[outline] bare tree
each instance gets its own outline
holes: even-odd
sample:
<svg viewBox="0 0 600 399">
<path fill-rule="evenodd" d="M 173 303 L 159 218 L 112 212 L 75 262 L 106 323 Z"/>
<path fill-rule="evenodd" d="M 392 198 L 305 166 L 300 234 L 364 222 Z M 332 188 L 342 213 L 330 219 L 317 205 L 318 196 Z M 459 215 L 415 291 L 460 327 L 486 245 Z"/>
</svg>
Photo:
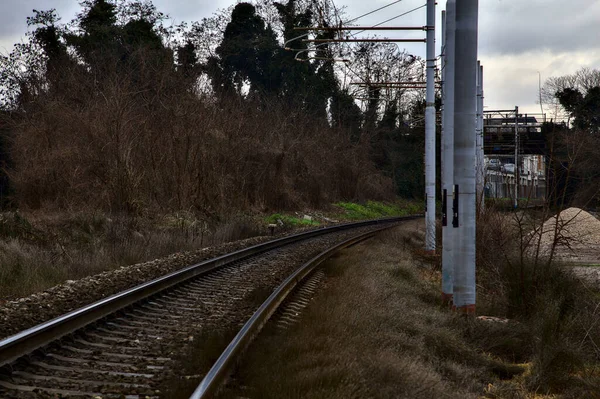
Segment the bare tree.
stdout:
<svg viewBox="0 0 600 399">
<path fill-rule="evenodd" d="M 567 88 L 577 89 L 585 95 L 589 89 L 600 86 L 600 70 L 584 67 L 573 74 L 548 78 L 544 83 L 541 90 L 541 97 L 544 104 L 544 108 L 549 110 L 551 117 L 556 121 L 567 120 L 569 115 L 561 105 L 555 94 Z"/>
</svg>

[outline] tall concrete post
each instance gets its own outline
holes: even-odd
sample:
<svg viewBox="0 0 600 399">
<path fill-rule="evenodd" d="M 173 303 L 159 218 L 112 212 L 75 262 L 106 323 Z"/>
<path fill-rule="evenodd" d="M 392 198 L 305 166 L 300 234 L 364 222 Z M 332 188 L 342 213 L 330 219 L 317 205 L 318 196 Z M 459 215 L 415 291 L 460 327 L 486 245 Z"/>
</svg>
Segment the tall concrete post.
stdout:
<svg viewBox="0 0 600 399">
<path fill-rule="evenodd" d="M 426 234 L 425 251 L 435 251 L 436 247 L 436 226 L 435 215 L 436 211 L 435 200 L 436 157 L 435 148 L 435 126 L 436 122 L 435 107 L 435 94 L 434 87 L 436 54 L 435 53 L 435 0 L 427 0 L 427 13 L 426 56 L 427 60 L 426 71 L 426 99 L 425 122 L 425 159 L 426 213 L 425 217 L 426 229 Z"/>
<path fill-rule="evenodd" d="M 455 233 L 452 225 L 453 215 L 454 164 L 454 93 L 455 53 L 455 16 L 456 0 L 448 0 L 446 7 L 444 59 L 443 70 L 443 115 L 441 168 L 442 190 L 443 195 L 442 203 L 442 301 L 446 304 L 452 304 L 453 288 L 454 248 Z"/>
<path fill-rule="evenodd" d="M 483 142 L 484 137 L 483 126 L 483 67 L 479 60 L 477 63 L 477 139 L 476 143 L 477 161 L 477 167 L 476 172 L 477 202 L 478 210 L 481 211 L 485 208 L 484 197 L 485 169 Z"/>
<path fill-rule="evenodd" d="M 454 176 L 456 186 L 457 212 L 454 224 L 457 237 L 455 244 L 455 261 L 453 295 L 454 304 L 459 312 L 475 313 L 476 288 L 475 275 L 476 202 L 476 95 L 478 20 L 478 0 L 462 0 L 456 2 L 456 22 L 455 51 L 457 55 L 455 69 L 455 93 Z"/>
<path fill-rule="evenodd" d="M 514 208 L 516 209 L 518 206 L 519 182 L 518 164 L 519 164 L 518 156 L 519 150 L 519 134 L 518 111 L 518 106 L 515 106 L 515 124 L 514 122 L 515 130 L 515 144 L 514 167 L 513 175 L 514 179 Z"/>
</svg>

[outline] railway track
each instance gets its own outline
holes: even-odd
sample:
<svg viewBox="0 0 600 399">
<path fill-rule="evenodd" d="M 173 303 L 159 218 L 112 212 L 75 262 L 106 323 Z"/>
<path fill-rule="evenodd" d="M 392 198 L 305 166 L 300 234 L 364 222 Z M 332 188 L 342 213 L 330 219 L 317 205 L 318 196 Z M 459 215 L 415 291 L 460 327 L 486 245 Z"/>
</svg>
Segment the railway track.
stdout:
<svg viewBox="0 0 600 399">
<path fill-rule="evenodd" d="M 160 398 L 169 396 L 165 381 L 174 379 L 197 381 L 208 370 L 199 370 L 195 376 L 179 376 L 180 361 L 188 351 L 203 356 L 195 347 L 198 343 L 195 338 L 241 326 L 282 281 L 293 282 L 284 290 L 291 292 L 296 283 L 293 277 L 286 278 L 302 264 L 306 272 L 309 258 L 356 235 L 368 233 L 407 218 L 393 218 L 384 220 L 342 225 L 299 234 L 261 244 L 202 262 L 117 294 L 34 327 L 0 341 L 0 398 L 86 397 L 115 398 Z M 268 318 L 280 300 L 276 299 L 262 317 Z M 221 382 L 216 378 L 211 387 Z M 224 367 L 220 375 L 226 372 Z"/>
</svg>

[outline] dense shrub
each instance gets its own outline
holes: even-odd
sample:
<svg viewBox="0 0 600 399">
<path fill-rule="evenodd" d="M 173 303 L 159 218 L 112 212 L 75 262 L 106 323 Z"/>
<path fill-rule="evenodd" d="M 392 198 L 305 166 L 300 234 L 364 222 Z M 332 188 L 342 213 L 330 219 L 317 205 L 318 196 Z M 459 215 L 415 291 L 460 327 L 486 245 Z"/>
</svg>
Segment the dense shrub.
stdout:
<svg viewBox="0 0 600 399">
<path fill-rule="evenodd" d="M 73 209 L 90 208 L 116 211 L 139 212 L 151 209 L 171 210 L 188 209 L 209 213 L 217 213 L 227 209 L 278 209 L 308 206 L 316 207 L 336 200 L 388 199 L 393 191 L 391 181 L 378 173 L 368 156 L 367 144 L 350 142 L 347 132 L 312 120 L 310 115 L 295 112 L 276 101 L 243 101 L 236 99 L 214 102 L 187 91 L 176 75 L 164 70 L 162 87 L 154 88 L 155 96 L 140 95 L 129 76 L 115 74 L 114 79 L 106 81 L 102 92 L 94 92 L 73 82 L 68 96 L 57 94 L 41 95 L 14 124 L 12 150 L 14 165 L 11 174 L 18 202 L 30 208 L 46 206 Z M 69 79 L 78 81 L 77 74 L 72 74 Z"/>
</svg>

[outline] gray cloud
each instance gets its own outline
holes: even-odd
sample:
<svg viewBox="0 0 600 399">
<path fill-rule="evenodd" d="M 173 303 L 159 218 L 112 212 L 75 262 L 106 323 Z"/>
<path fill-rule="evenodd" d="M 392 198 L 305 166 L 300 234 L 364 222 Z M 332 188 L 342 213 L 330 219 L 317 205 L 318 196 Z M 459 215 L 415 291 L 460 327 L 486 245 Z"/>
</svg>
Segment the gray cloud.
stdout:
<svg viewBox="0 0 600 399">
<path fill-rule="evenodd" d="M 533 50 L 542 50 L 546 49 L 556 52 L 599 48 L 600 43 L 597 39 L 597 26 L 600 19 L 600 3 L 596 0 L 572 0 L 567 3 L 561 0 L 480 0 L 480 52 L 487 55 L 521 53 Z M 25 18 L 31 14 L 33 8 L 40 9 L 56 8 L 63 20 L 70 20 L 79 9 L 78 0 L 0 0 L 0 4 L 3 11 L 0 15 L 0 40 L 5 41 L 9 37 L 13 38 L 26 32 Z M 175 22 L 198 20 L 210 15 L 219 8 L 225 8 L 235 0 L 200 1 L 196 0 L 153 0 L 158 9 L 169 14 Z M 424 4 L 424 0 L 404 0 L 397 4 L 357 21 L 358 24 L 371 25 Z M 352 18 L 391 2 L 387 0 L 364 1 L 360 0 L 335 0 L 340 9 L 344 8 L 348 18 Z M 425 13 L 423 9 L 389 23 L 404 25 L 423 25 Z M 438 9 L 444 8 L 444 1 L 440 1 Z"/>
<path fill-rule="evenodd" d="M 79 0 L 0 0 L 0 41 L 0 52 L 5 53 L 10 52 L 14 43 L 20 42 L 27 32 L 26 18 L 33 15 L 33 9 L 44 10 L 55 8 L 62 22 L 67 22 L 73 19 L 80 10 Z M 225 8 L 236 1 L 234 0 L 216 0 L 212 1 L 200 0 L 154 0 L 157 9 L 169 15 L 174 23 L 179 23 L 185 21 L 195 21 L 209 16 L 219 8 Z"/>
<path fill-rule="evenodd" d="M 226 8 L 230 5 L 235 3 L 235 0 L 215 0 L 211 1 L 185 0 L 153 0 L 153 2 L 159 11 L 166 13 L 177 23 L 185 21 L 188 22 L 201 20 L 202 18 L 210 16 L 218 9 Z"/>
<path fill-rule="evenodd" d="M 511 107 L 517 104 L 529 107 L 532 113 L 540 107 L 535 104 L 537 96 L 537 70 L 542 73 L 543 78 L 571 73 L 583 66 L 600 68 L 600 42 L 598 38 L 598 22 L 600 18 L 600 1 L 595 0 L 479 0 L 480 10 L 479 53 L 486 70 L 486 103 L 493 108 Z M 9 50 L 14 42 L 20 40 L 27 30 L 25 19 L 36 9 L 56 8 L 63 21 L 70 21 L 80 9 L 79 0 L 0 0 L 0 51 Z M 159 10 L 170 15 L 174 22 L 193 21 L 209 16 L 218 9 L 234 4 L 237 0 L 152 0 Z M 424 4 L 426 0 L 404 0 L 399 3 L 356 21 L 361 25 L 373 25 Z M 334 0 L 337 6 L 345 9 L 346 16 L 350 19 L 389 3 L 393 0 Z M 425 10 L 422 9 L 394 21 L 388 25 L 421 26 L 425 24 Z M 415 55 L 425 56 L 425 45 L 398 45 Z M 445 0 L 439 0 L 437 16 L 439 25 L 440 10 L 445 8 Z M 399 36 L 398 32 L 382 32 L 381 36 Z M 440 31 L 438 30 L 438 49 L 440 42 Z"/>
<path fill-rule="evenodd" d="M 561 0 L 480 0 L 480 50 L 486 54 L 512 54 L 532 51 L 549 50 L 556 53 L 583 49 L 591 50 L 600 48 L 598 38 L 598 22 L 600 18 L 600 3 L 596 0 L 572 0 L 568 2 Z"/>
<path fill-rule="evenodd" d="M 58 14 L 62 17 L 62 21 L 67 21 L 71 19 L 79 8 L 78 2 L 74 0 L 0 0 L 0 7 L 2 11 L 0 14 L 0 39 L 7 37 L 11 37 L 24 35 L 27 30 L 26 18 L 33 15 L 32 9 L 43 10 L 47 10 L 52 8 L 56 9 Z"/>
</svg>

